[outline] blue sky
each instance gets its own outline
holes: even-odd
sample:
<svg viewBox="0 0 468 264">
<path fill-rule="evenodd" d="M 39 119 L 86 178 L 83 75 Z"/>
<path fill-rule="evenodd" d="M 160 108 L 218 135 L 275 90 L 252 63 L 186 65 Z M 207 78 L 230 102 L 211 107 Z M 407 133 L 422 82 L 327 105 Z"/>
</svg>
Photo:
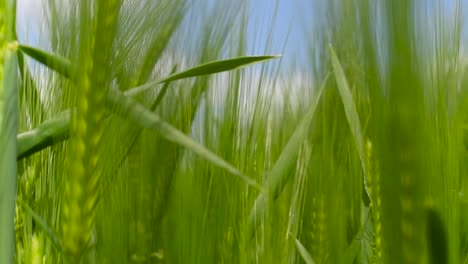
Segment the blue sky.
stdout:
<svg viewBox="0 0 468 264">
<path fill-rule="evenodd" d="M 266 52 L 273 54 L 283 54 L 285 59 L 291 59 L 297 57 L 296 53 L 305 51 L 303 35 L 298 25 L 306 18 L 312 19 L 308 16 L 306 12 L 299 13 L 300 10 L 304 10 L 299 3 L 303 0 L 246 0 L 249 4 L 249 21 L 250 19 L 249 31 L 250 53 L 262 54 Z M 18 27 L 20 41 L 25 42 L 31 45 L 40 45 L 41 34 L 40 25 L 42 9 L 41 4 L 45 0 L 18 0 Z M 264 50 L 270 30 L 273 35 L 273 44 L 270 50 Z M 275 20 L 273 25 L 268 23 L 273 19 Z"/>
<path fill-rule="evenodd" d="M 323 0 L 308 1 L 304 0 L 248 0 L 250 25 L 249 32 L 249 40 L 251 43 L 252 53 L 260 53 L 265 52 L 264 48 L 267 42 L 268 30 L 273 29 L 273 45 L 269 51 L 272 54 L 282 53 L 287 60 L 305 59 L 305 43 L 306 39 L 311 37 L 303 31 L 305 24 L 312 25 L 313 21 L 313 6 Z M 40 17 L 41 15 L 40 8 L 42 0 L 18 0 L 18 18 L 20 38 L 23 42 L 26 38 L 28 43 L 34 45 L 38 45 Z M 429 5 L 434 5 L 440 1 L 444 1 L 447 7 L 453 7 L 456 0 L 422 0 Z M 468 0 L 461 0 L 464 7 L 464 17 L 468 17 Z M 464 43 L 468 42 L 468 30 L 464 30 Z M 273 26 L 269 24 L 269 21 L 276 15 L 276 20 Z M 450 12 L 450 8 L 446 9 Z"/>
<path fill-rule="evenodd" d="M 253 0 L 249 1 L 250 7 L 250 17 L 251 21 L 249 34 L 250 38 L 256 42 L 258 48 L 261 48 L 263 43 L 267 43 L 267 29 L 272 28 L 272 33 L 275 44 L 272 51 L 274 53 L 282 53 L 285 59 L 291 59 L 300 57 L 298 53 L 304 53 L 305 46 L 305 35 L 302 26 L 304 22 L 308 23 L 312 23 L 312 19 L 302 1 L 286 0 L 278 0 L 277 3 L 273 0 Z M 269 19 L 275 17 L 276 21 L 272 27 L 266 23 Z"/>
<path fill-rule="evenodd" d="M 22 37 L 24 38 L 28 37 L 28 41 L 35 42 L 35 40 L 39 38 L 39 26 L 41 18 L 41 3 L 44 0 L 18 0 L 18 17 L 19 31 L 23 32 Z M 294 16 L 294 12 L 298 9 L 295 4 L 290 4 L 294 1 L 281 0 L 277 2 L 279 5 L 277 9 L 277 21 L 274 27 L 274 33 L 277 38 L 281 39 L 285 38 L 291 26 L 297 24 L 296 18 L 299 16 Z M 262 31 L 258 29 L 259 23 L 264 23 L 265 20 L 273 16 L 275 12 L 275 8 L 276 4 L 274 0 L 249 0 L 250 14 L 250 19 L 256 22 L 251 26 L 256 27 L 255 33 Z M 268 26 L 265 23 L 264 26 Z M 265 31 L 266 27 L 263 28 Z"/>
</svg>

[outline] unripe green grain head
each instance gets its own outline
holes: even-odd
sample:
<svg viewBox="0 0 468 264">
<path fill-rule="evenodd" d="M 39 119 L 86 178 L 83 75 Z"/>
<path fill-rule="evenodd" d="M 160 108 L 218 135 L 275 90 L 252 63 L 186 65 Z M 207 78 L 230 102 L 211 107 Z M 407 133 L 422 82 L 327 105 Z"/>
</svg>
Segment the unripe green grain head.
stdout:
<svg viewBox="0 0 468 264">
<path fill-rule="evenodd" d="M 103 133 L 102 123 L 104 119 L 108 79 L 109 59 L 113 44 L 115 27 L 120 7 L 120 0 L 97 1 L 97 19 L 92 19 L 91 11 L 94 7 L 90 1 L 81 2 L 82 19 L 80 51 L 80 58 L 77 81 L 78 95 L 76 106 L 76 110 L 72 115 L 71 146 L 71 169 L 69 177 L 65 184 L 65 201 L 63 211 L 64 218 L 62 225 L 64 249 L 71 261 L 78 262 L 90 242 L 96 218 L 96 206 L 99 199 L 101 170 L 98 165 L 100 158 L 98 150 Z"/>
</svg>

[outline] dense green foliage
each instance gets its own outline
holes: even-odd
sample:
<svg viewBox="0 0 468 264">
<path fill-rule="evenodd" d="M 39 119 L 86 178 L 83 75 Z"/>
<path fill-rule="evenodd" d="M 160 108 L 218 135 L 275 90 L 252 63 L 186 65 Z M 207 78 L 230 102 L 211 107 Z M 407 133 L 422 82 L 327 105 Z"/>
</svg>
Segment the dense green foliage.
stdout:
<svg viewBox="0 0 468 264">
<path fill-rule="evenodd" d="M 294 58 L 261 55 L 249 56 L 253 44 L 248 29 L 263 30 L 249 19 L 247 1 L 119 0 L 48 0 L 44 36 L 49 50 L 16 43 L 15 0 L 1 1 L 0 40 L 3 81 L 0 90 L 0 263 L 389 263 L 468 263 L 468 177 L 466 137 L 468 73 L 462 52 L 462 2 L 390 0 L 382 1 L 360 0 L 311 1 L 309 8 L 314 23 L 303 25 L 306 49 L 300 51 L 300 64 L 285 63 Z M 261 49 L 263 54 L 280 54 L 271 27 Z"/>
</svg>

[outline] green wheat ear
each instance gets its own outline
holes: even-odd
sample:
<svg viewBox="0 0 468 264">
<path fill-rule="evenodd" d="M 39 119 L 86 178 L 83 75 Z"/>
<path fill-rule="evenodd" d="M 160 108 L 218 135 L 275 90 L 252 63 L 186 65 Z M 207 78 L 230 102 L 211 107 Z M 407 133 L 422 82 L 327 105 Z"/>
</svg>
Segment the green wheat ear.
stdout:
<svg viewBox="0 0 468 264">
<path fill-rule="evenodd" d="M 373 146 L 371 141 L 367 139 L 366 146 L 366 163 L 368 167 L 367 180 L 368 191 L 372 202 L 372 214 L 374 225 L 374 231 L 375 255 L 377 263 L 382 263 L 382 256 L 383 248 L 382 244 L 383 240 L 382 229 L 382 221 L 381 186 L 379 168 L 377 160 L 375 157 Z"/>
<path fill-rule="evenodd" d="M 327 250 L 328 246 L 327 231 L 326 232 L 327 224 L 327 214 L 325 206 L 325 196 L 323 192 L 319 192 L 312 200 L 312 203 L 314 210 L 312 214 L 312 220 L 314 224 L 311 231 L 311 237 L 313 245 L 311 254 L 318 263 L 323 263 L 327 262 L 328 256 Z"/>
<path fill-rule="evenodd" d="M 108 77 L 108 64 L 113 42 L 117 18 L 120 7 L 120 0 L 111 0 L 107 1 L 97 1 L 97 15 L 96 24 L 82 24 L 81 41 L 80 49 L 81 59 L 79 66 L 81 76 L 77 79 L 77 87 L 79 91 L 77 101 L 76 111 L 72 116 L 71 141 L 71 172 L 65 184 L 65 201 L 63 211 L 63 219 L 62 226 L 64 250 L 71 262 L 79 262 L 80 258 L 90 241 L 95 222 L 96 208 L 100 190 L 100 176 L 101 172 L 98 166 L 99 160 L 98 148 L 103 134 L 102 122 L 105 114 L 105 99 L 108 91 L 107 87 Z M 81 4 L 82 19 L 89 18 L 90 3 L 84 0 Z M 90 28 L 83 31 L 86 27 Z"/>
</svg>

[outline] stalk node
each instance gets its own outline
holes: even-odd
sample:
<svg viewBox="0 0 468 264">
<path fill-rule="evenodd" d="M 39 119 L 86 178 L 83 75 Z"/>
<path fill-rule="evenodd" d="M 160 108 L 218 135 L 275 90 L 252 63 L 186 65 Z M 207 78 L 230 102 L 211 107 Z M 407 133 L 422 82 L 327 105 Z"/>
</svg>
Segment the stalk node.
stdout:
<svg viewBox="0 0 468 264">
<path fill-rule="evenodd" d="M 19 49 L 19 42 L 17 41 L 12 41 L 8 43 L 6 49 L 10 51 L 15 52 Z"/>
</svg>

